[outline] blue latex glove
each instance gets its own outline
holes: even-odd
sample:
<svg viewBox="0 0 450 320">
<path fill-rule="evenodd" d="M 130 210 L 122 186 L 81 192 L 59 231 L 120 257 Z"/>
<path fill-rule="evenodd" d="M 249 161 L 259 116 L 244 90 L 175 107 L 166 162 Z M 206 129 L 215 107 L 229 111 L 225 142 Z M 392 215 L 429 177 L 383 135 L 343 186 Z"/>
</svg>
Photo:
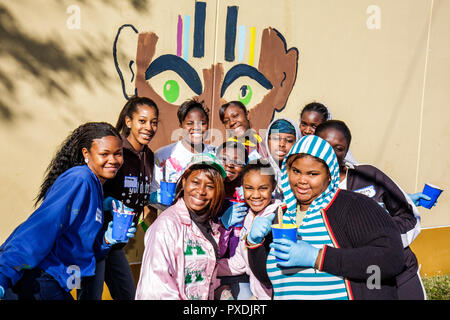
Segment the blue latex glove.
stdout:
<svg viewBox="0 0 450 320">
<path fill-rule="evenodd" d="M 161 201 L 161 195 L 160 190 L 156 190 L 158 191 L 153 192 L 150 194 L 150 198 L 149 200 L 151 204 L 160 203 Z"/>
<path fill-rule="evenodd" d="M 279 259 L 286 260 L 285 262 L 278 262 L 278 265 L 282 267 L 314 267 L 317 257 L 319 253 L 320 249 L 314 247 L 308 243 L 304 241 L 300 240 L 296 242 L 283 238 L 281 239 L 274 239 L 270 246 L 270 247 L 275 249 L 273 253 L 275 257 Z"/>
<path fill-rule="evenodd" d="M 0 285 L 0 299 L 2 299 L 3 298 L 5 293 L 5 289 Z"/>
<path fill-rule="evenodd" d="M 244 219 L 247 213 L 248 209 L 246 203 L 235 203 L 227 209 L 223 214 L 221 217 L 221 220 L 223 225 L 227 230 L 232 226 L 236 224 L 241 223 Z"/>
<path fill-rule="evenodd" d="M 247 237 L 247 239 L 250 243 L 257 244 L 261 243 L 261 242 L 266 235 L 272 230 L 271 226 L 273 222 L 274 216 L 275 218 L 275 213 L 273 213 L 266 217 L 256 217 L 253 222 L 249 233 Z"/>
<path fill-rule="evenodd" d="M 105 233 L 104 237 L 107 242 L 109 245 L 113 245 L 119 243 L 126 243 L 130 240 L 129 239 L 134 237 L 136 230 L 134 221 L 130 227 L 127 231 L 127 235 L 126 233 L 127 239 L 125 240 L 116 240 L 112 238 L 112 234 L 113 222 L 112 220 L 111 222 L 109 222 L 107 230 Z"/>
<path fill-rule="evenodd" d="M 426 200 L 428 201 L 432 199 L 430 197 L 426 195 L 421 192 L 417 192 L 419 193 L 409 194 L 408 195 L 411 200 L 412 200 L 416 207 L 420 206 L 419 200 L 422 199 Z M 437 202 L 438 201 L 436 201 L 433 206 L 433 207 L 436 206 Z"/>
</svg>

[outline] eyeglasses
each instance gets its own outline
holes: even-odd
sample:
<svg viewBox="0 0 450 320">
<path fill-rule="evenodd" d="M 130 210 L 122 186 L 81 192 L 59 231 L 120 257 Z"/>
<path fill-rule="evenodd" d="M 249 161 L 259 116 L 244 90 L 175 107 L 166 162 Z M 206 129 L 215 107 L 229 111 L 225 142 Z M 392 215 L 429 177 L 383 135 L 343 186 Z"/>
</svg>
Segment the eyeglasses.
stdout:
<svg viewBox="0 0 450 320">
<path fill-rule="evenodd" d="M 293 138 L 288 137 L 288 138 L 281 137 L 277 135 L 270 135 L 269 138 L 270 140 L 275 141 L 284 141 L 284 143 L 291 144 L 295 143 L 295 139 Z"/>
<path fill-rule="evenodd" d="M 244 167 L 245 165 L 246 164 L 241 161 L 240 161 L 228 158 L 229 157 L 222 157 L 220 160 L 224 166 L 235 167 Z"/>
</svg>

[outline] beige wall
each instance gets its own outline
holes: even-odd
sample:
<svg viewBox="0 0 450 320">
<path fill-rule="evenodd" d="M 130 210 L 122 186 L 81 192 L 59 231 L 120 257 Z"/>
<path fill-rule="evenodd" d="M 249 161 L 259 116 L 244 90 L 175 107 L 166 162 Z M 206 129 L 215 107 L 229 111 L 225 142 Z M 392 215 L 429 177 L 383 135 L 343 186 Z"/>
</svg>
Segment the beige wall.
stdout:
<svg viewBox="0 0 450 320">
<path fill-rule="evenodd" d="M 449 109 L 445 105 L 450 99 L 449 75 L 450 65 L 450 2 L 445 0 L 353 0 L 281 1 L 255 0 L 233 1 L 207 0 L 207 10 L 204 59 L 189 59 L 199 73 L 217 63 L 222 63 L 225 73 L 236 63 L 224 61 L 224 37 L 227 5 L 238 5 L 238 25 L 255 28 L 255 66 L 259 65 L 262 31 L 272 26 L 284 36 L 288 49 L 295 47 L 299 53 L 296 80 L 283 111 L 274 117 L 286 116 L 297 120 L 302 106 L 314 100 L 323 102 L 330 108 L 335 119 L 345 120 L 352 130 L 353 140 L 351 149 L 357 160 L 377 166 L 389 175 L 408 192 L 418 192 L 426 181 L 441 186 L 445 191 L 439 200 L 438 206 L 430 211 L 420 207 L 423 227 L 450 225 L 449 180 Z M 0 126 L 1 169 L 0 202 L 3 208 L 0 241 L 4 241 L 16 226 L 32 213 L 32 206 L 45 170 L 57 147 L 72 130 L 85 121 L 107 121 L 113 123 L 125 101 L 112 56 L 113 42 L 119 27 L 129 22 L 141 32 L 153 32 L 159 36 L 155 56 L 176 52 L 176 24 L 179 15 L 191 15 L 191 31 L 194 23 L 194 1 L 58 1 L 8 1 L 0 4 L 0 38 L 2 49 L 0 53 Z M 136 60 L 137 34 L 125 28 L 118 41 L 119 66 L 124 71 L 131 59 Z M 80 10 L 81 29 L 68 29 L 67 22 L 73 15 L 66 10 L 74 3 Z M 374 14 L 366 11 L 371 4 L 380 8 L 381 20 L 380 29 L 369 29 L 366 24 Z M 135 84 L 127 78 L 127 91 L 132 92 Z M 190 97 L 186 90 L 182 90 L 181 101 Z M 162 87 L 163 79 L 155 79 L 154 86 Z M 255 96 L 264 96 L 263 90 L 255 90 Z M 174 119 L 162 119 L 163 124 Z M 248 61 L 248 50 L 243 60 Z"/>
</svg>

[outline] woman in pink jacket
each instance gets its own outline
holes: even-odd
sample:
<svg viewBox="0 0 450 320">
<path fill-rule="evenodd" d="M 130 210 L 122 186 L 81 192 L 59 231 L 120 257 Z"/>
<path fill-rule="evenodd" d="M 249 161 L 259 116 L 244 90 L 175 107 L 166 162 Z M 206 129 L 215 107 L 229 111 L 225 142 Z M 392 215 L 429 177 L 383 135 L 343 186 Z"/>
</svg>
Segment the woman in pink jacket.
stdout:
<svg viewBox="0 0 450 320">
<path fill-rule="evenodd" d="M 174 203 L 159 216 L 147 231 L 145 237 L 145 246 L 139 282 L 137 287 L 136 300 L 201 300 L 214 299 L 214 290 L 219 284 L 216 278 L 217 269 L 219 232 L 218 227 L 212 220 L 220 209 L 224 196 L 224 189 L 223 180 L 226 176 L 226 172 L 215 156 L 211 154 L 194 155 L 188 167 L 178 181 Z"/>
</svg>

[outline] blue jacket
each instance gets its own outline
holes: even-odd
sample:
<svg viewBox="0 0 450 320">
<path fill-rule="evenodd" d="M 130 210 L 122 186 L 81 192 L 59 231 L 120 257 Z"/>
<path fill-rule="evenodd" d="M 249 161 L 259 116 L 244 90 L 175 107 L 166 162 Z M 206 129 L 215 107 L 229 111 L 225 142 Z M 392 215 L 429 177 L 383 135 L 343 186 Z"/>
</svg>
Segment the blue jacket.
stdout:
<svg viewBox="0 0 450 320">
<path fill-rule="evenodd" d="M 103 218 L 103 194 L 101 182 L 86 165 L 71 168 L 59 176 L 48 191 L 41 205 L 27 220 L 17 227 L 0 248 L 0 284 L 5 288 L 13 285 L 21 278 L 24 269 L 39 268 L 53 276 L 66 291 L 73 289 L 77 280 L 73 277 L 81 277 L 91 276 L 95 274 L 96 259 L 105 256 L 110 246 L 106 245 L 103 240 L 104 232 L 99 232 L 102 226 Z"/>
</svg>

